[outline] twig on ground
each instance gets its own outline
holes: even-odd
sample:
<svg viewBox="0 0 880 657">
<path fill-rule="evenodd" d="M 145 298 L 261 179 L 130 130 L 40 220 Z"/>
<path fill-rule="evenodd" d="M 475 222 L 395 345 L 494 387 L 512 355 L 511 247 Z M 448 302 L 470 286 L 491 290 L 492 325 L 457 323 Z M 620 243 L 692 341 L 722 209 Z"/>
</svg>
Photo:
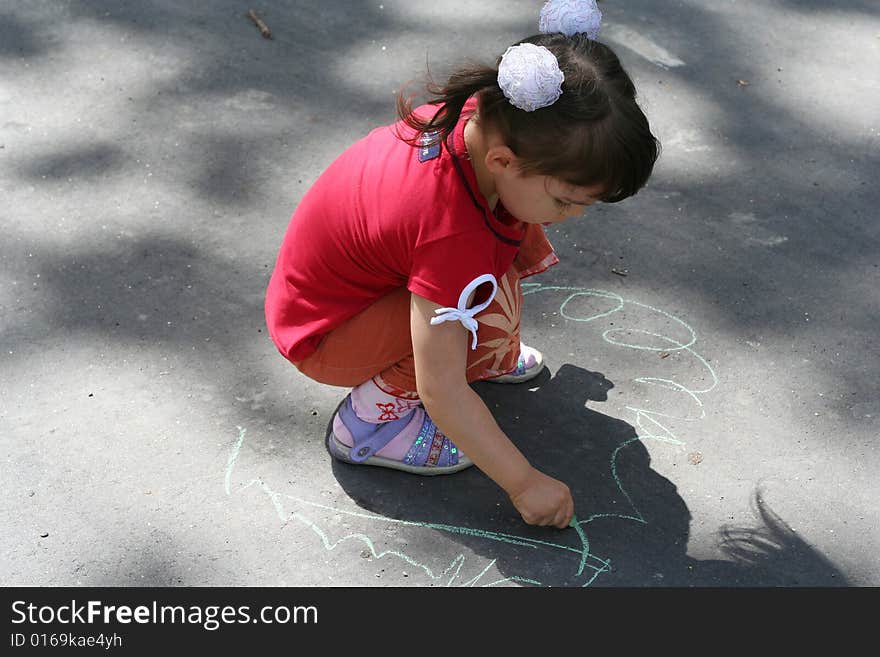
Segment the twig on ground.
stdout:
<svg viewBox="0 0 880 657">
<path fill-rule="evenodd" d="M 264 38 L 271 39 L 272 35 L 270 30 L 266 24 L 257 14 L 252 8 L 247 15 L 254 23 L 259 29 L 261 33 Z"/>
</svg>

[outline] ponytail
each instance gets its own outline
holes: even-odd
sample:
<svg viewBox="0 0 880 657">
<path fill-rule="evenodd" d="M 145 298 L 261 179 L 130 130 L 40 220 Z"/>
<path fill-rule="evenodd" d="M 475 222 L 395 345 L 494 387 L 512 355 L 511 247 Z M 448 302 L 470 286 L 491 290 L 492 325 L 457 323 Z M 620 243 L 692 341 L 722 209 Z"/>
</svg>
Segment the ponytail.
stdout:
<svg viewBox="0 0 880 657">
<path fill-rule="evenodd" d="M 439 85 L 433 82 L 428 82 L 427 91 L 433 97 L 427 104 L 438 105 L 437 110 L 430 118 L 416 114 L 412 106 L 412 97 L 404 95 L 403 91 L 399 92 L 396 100 L 398 115 L 404 124 L 417 132 L 415 136 L 403 140 L 412 145 L 428 146 L 445 141 L 447 137 L 454 129 L 460 118 L 463 107 L 469 98 L 475 95 L 494 91 L 500 95 L 501 91 L 497 84 L 498 69 L 486 66 L 459 69 L 451 75 L 445 85 Z"/>
</svg>

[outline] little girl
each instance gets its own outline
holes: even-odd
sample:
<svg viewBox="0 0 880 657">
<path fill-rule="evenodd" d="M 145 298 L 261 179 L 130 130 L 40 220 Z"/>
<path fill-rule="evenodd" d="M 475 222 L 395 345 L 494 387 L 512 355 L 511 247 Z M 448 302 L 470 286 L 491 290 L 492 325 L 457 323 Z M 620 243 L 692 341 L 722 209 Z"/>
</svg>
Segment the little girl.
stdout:
<svg viewBox="0 0 880 657">
<path fill-rule="evenodd" d="M 660 147 L 635 99 L 634 85 L 611 49 L 596 40 L 601 15 L 594 0 L 551 0 L 542 8 L 539 33 L 507 49 L 496 65 L 460 70 L 443 87 L 431 89 L 435 101 L 415 109 L 399 97 L 400 122 L 374 130 L 341 154 L 306 192 L 291 219 L 267 291 L 265 307 L 268 330 L 279 351 L 305 375 L 324 384 L 353 388 L 334 419 L 327 447 L 334 457 L 351 464 L 383 466 L 426 475 L 452 473 L 475 464 L 508 494 L 526 523 L 566 528 L 575 512 L 568 486 L 534 468 L 503 432 L 469 383 L 475 381 L 521 382 L 536 376 L 544 366 L 541 353 L 520 343 L 521 278 L 542 272 L 558 261 L 541 227 L 579 216 L 594 202 L 617 202 L 635 194 L 648 181 Z"/>
</svg>

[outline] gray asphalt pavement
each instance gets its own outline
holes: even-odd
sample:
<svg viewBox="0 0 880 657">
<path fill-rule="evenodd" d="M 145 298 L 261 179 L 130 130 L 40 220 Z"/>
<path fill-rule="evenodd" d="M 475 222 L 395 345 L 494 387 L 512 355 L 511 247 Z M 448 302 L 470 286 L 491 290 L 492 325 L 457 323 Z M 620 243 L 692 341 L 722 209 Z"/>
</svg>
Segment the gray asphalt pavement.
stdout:
<svg viewBox="0 0 880 657">
<path fill-rule="evenodd" d="M 35 586 L 801 586 L 880 586 L 880 388 L 880 191 L 880 9 L 874 0 L 604 2 L 603 40 L 615 49 L 634 78 L 663 152 L 649 186 L 635 197 L 547 231 L 563 262 L 527 285 L 522 335 L 545 353 L 549 369 L 531 384 L 476 386 L 509 434 L 538 467 L 570 483 L 580 529 L 552 530 L 525 526 L 502 491 L 477 470 L 431 479 L 331 462 L 322 441 L 344 390 L 310 382 L 279 356 L 264 330 L 263 295 L 286 224 L 302 193 L 339 152 L 374 126 L 392 122 L 395 91 L 471 60 L 488 61 L 536 29 L 540 0 L 313 2 L 37 0 L 0 3 L 0 478 L 0 584 Z M 246 12 L 257 10 L 273 35 L 264 39 Z"/>
</svg>

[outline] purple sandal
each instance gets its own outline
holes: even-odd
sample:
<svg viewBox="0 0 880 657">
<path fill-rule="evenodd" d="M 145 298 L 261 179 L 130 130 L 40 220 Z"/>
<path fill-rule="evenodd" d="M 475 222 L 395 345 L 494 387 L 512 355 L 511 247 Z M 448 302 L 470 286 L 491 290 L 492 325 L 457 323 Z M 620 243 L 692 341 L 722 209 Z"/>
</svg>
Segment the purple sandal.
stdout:
<svg viewBox="0 0 880 657">
<path fill-rule="evenodd" d="M 454 473 L 473 465 L 472 461 L 457 448 L 437 427 L 422 409 L 416 409 L 410 414 L 396 420 L 378 424 L 367 422 L 358 418 L 352 406 L 351 396 L 348 395 L 339 410 L 339 418 L 354 438 L 354 446 L 350 447 L 341 442 L 331 430 L 327 439 L 327 448 L 331 455 L 345 463 L 382 466 L 422 475 L 433 475 Z M 417 421 L 420 411 L 423 419 L 420 431 L 402 461 L 375 455 L 412 421 Z"/>
</svg>

